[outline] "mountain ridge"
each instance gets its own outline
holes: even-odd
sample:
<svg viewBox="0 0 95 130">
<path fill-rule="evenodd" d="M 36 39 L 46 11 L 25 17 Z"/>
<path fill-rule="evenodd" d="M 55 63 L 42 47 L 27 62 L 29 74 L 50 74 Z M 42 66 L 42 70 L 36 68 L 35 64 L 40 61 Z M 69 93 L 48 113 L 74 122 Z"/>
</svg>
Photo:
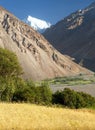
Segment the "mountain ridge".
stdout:
<svg viewBox="0 0 95 130">
<path fill-rule="evenodd" d="M 74 58 L 76 62 L 93 71 L 95 71 L 95 58 L 94 54 L 95 50 L 95 40 L 94 36 L 95 30 L 95 2 L 93 2 L 93 3 L 84 9 L 76 11 L 57 23 L 49 29 L 46 30 L 43 34 L 48 41 L 52 43 L 53 46 L 57 49 L 63 54 L 69 55 L 70 56 Z"/>
</svg>

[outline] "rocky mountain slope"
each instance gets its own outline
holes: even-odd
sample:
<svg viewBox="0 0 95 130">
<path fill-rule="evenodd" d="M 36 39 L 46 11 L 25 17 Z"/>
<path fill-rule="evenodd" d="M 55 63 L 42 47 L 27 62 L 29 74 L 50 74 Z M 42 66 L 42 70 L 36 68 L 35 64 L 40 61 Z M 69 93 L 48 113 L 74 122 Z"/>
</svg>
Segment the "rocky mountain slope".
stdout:
<svg viewBox="0 0 95 130">
<path fill-rule="evenodd" d="M 51 27 L 52 28 L 46 30 L 44 34 L 43 34 L 48 41 L 51 42 L 54 47 L 58 49 L 61 53 L 68 55 L 72 57 L 74 57 L 76 62 L 79 63 L 84 66 L 94 71 L 95 71 L 95 2 L 86 8 L 82 10 L 79 10 L 73 13 L 67 17 L 60 21 L 55 25 Z"/>
<path fill-rule="evenodd" d="M 34 80 L 39 80 L 61 76 L 67 76 L 74 75 L 82 73 L 87 74 L 92 73 L 86 69 L 81 67 L 72 61 L 67 57 L 61 54 L 55 49 L 53 47 L 43 36 L 35 31 L 29 26 L 26 24 L 22 22 L 13 15 L 1 7 L 0 8 L 0 47 L 9 49 L 10 50 L 14 52 L 15 52 L 18 57 L 20 63 L 24 71 L 24 78 L 31 78 Z"/>
</svg>

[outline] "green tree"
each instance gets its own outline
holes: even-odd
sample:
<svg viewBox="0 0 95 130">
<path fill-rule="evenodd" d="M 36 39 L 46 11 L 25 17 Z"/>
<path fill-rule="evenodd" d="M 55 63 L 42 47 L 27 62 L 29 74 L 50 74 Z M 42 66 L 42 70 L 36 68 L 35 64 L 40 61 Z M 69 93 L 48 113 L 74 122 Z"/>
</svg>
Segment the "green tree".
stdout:
<svg viewBox="0 0 95 130">
<path fill-rule="evenodd" d="M 12 52 L 8 50 L 0 48 L 0 76 L 5 77 L 11 77 L 16 76 L 14 77 L 21 75 L 22 73 L 22 69 L 19 63 L 16 55 Z"/>
<path fill-rule="evenodd" d="M 12 52 L 8 50 L 0 48 L 0 100 L 3 101 L 12 101 L 13 95 L 15 91 L 19 77 L 22 73 L 22 69 L 19 63 L 16 55 Z"/>
</svg>

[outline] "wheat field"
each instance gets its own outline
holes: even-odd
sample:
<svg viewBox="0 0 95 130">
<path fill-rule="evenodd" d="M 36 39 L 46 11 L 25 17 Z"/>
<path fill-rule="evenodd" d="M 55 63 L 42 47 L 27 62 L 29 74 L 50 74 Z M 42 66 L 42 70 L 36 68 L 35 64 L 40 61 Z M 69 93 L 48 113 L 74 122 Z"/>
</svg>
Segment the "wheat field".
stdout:
<svg viewBox="0 0 95 130">
<path fill-rule="evenodd" d="M 82 109 L 80 110 L 75 110 L 59 108 L 50 107 L 40 106 L 28 104 L 18 104 L 0 103 L 0 130 L 95 130 L 95 111 L 93 110 Z"/>
</svg>

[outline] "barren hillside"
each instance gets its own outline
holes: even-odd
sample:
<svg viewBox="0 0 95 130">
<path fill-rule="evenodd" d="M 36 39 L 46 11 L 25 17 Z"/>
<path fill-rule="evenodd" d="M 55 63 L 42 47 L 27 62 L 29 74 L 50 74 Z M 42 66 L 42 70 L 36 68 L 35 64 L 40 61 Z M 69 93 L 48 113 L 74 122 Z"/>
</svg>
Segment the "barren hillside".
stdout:
<svg viewBox="0 0 95 130">
<path fill-rule="evenodd" d="M 67 76 L 81 74 L 79 73 L 87 74 L 92 73 L 86 69 L 81 67 L 72 61 L 67 57 L 59 53 L 43 36 L 35 31 L 29 26 L 18 19 L 13 15 L 1 7 L 0 8 L 0 45 L 2 48 L 6 48 L 14 52 L 15 52 L 18 57 L 20 63 L 24 71 L 24 75 L 22 75 L 26 78 L 31 78 L 34 80 L 39 80 L 56 77 L 61 76 Z"/>
</svg>

